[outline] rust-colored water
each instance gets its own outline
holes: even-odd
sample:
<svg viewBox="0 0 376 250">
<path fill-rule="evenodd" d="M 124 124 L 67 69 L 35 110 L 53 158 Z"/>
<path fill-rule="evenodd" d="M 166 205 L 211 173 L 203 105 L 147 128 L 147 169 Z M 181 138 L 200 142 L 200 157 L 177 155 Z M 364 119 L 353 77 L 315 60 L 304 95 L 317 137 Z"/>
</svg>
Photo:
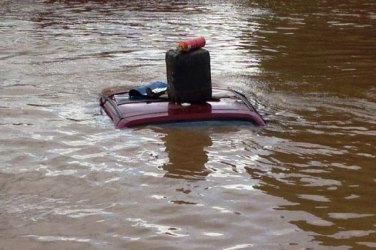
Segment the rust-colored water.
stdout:
<svg viewBox="0 0 376 250">
<path fill-rule="evenodd" d="M 375 149 L 376 145 L 376 4 L 371 1 L 252 1 L 65 1 L 3 1 L 0 7 L 0 249 L 364 249 L 376 247 Z M 103 88 L 121 85 L 129 86 L 155 80 L 165 80 L 164 52 L 174 47 L 179 39 L 204 34 L 211 56 L 212 78 L 216 86 L 236 88 L 247 94 L 270 124 L 262 129 L 241 125 L 150 126 L 132 129 L 115 130 L 110 120 L 99 111 L 98 94 Z"/>
</svg>

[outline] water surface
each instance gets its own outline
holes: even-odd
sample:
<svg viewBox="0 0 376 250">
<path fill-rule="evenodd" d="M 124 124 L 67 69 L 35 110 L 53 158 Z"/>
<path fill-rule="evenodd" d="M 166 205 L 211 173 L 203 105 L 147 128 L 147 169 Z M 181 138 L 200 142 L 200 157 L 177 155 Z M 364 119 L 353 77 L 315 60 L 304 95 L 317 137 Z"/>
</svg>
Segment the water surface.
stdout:
<svg viewBox="0 0 376 250">
<path fill-rule="evenodd" d="M 272 1 L 124 1 L 3 1 L 0 10 L 0 188 L 0 244 L 3 249 L 360 249 L 375 248 L 375 197 L 376 97 L 375 77 L 376 59 L 376 5 L 369 1 L 287 1 L 283 4 Z M 98 108 L 98 94 L 103 88 L 122 85 L 131 86 L 154 80 L 165 80 L 164 52 L 175 47 L 178 39 L 204 34 L 210 52 L 213 84 L 219 87 L 232 87 L 245 93 L 268 121 L 268 127 L 260 129 L 243 124 L 171 126 L 149 126 L 131 129 L 115 130 L 111 121 Z"/>
</svg>

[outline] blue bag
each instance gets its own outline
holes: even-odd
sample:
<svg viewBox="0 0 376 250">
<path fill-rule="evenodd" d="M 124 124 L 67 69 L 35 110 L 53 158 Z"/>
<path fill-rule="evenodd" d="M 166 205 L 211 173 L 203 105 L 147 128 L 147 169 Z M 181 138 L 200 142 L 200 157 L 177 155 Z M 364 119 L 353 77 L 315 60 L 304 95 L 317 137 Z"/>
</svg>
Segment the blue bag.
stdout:
<svg viewBox="0 0 376 250">
<path fill-rule="evenodd" d="M 154 98 L 158 97 L 163 94 L 167 91 L 167 83 L 159 81 L 154 81 L 156 82 L 147 83 L 143 85 L 136 88 L 130 90 L 128 94 L 130 98 L 136 98 L 134 99 L 141 98 Z"/>
</svg>

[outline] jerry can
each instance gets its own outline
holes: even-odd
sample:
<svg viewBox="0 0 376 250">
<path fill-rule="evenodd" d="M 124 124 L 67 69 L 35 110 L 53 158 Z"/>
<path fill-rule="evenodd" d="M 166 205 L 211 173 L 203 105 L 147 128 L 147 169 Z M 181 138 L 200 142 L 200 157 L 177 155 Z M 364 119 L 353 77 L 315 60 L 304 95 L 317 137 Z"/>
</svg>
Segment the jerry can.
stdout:
<svg viewBox="0 0 376 250">
<path fill-rule="evenodd" d="M 187 52 L 182 52 L 178 50 L 170 50 L 166 52 L 165 61 L 166 59 L 167 79 L 167 90 L 169 98 L 171 101 L 179 103 L 204 103 L 212 98 L 212 85 L 211 81 L 210 58 L 209 51 L 200 47 L 199 49 Z"/>
</svg>

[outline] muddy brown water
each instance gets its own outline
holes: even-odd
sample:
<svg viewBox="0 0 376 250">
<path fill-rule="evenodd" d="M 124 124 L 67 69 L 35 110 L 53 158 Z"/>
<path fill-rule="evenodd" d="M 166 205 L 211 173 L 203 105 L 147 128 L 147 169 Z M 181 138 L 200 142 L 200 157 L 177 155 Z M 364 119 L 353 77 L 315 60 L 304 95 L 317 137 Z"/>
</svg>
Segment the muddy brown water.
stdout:
<svg viewBox="0 0 376 250">
<path fill-rule="evenodd" d="M 0 8 L 0 249 L 367 249 L 376 247 L 376 194 L 375 150 L 376 146 L 376 4 L 372 1 L 160 1 L 13 1 L 1 0 Z M 98 94 L 103 88 L 122 85 L 131 86 L 154 80 L 165 80 L 164 52 L 176 46 L 178 39 L 204 34 L 210 52 L 213 82 L 216 86 L 234 88 L 245 93 L 268 121 L 268 126 L 262 129 L 242 124 L 200 124 L 140 127 L 131 129 L 115 130 L 110 120 L 98 108 Z"/>
</svg>

